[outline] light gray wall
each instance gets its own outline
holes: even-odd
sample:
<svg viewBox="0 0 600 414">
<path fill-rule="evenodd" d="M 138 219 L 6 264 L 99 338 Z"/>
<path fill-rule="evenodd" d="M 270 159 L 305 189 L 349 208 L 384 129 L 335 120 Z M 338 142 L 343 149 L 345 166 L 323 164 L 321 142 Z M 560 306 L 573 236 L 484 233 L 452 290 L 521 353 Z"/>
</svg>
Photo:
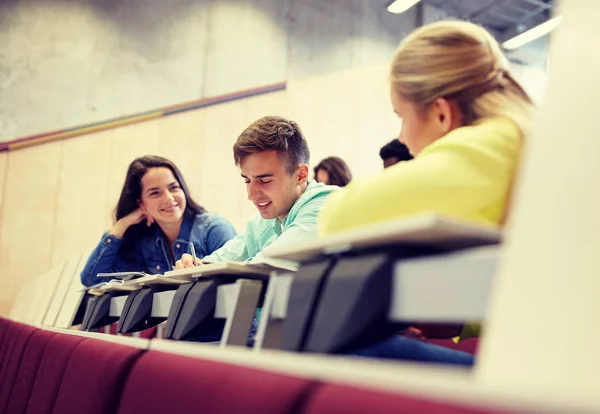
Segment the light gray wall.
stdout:
<svg viewBox="0 0 600 414">
<path fill-rule="evenodd" d="M 394 16 L 385 10 L 386 0 L 50 0 L 0 0 L 0 141 L 103 120 L 262 85 L 388 61 L 401 38 L 414 28 L 417 16 L 414 11 Z"/>
</svg>

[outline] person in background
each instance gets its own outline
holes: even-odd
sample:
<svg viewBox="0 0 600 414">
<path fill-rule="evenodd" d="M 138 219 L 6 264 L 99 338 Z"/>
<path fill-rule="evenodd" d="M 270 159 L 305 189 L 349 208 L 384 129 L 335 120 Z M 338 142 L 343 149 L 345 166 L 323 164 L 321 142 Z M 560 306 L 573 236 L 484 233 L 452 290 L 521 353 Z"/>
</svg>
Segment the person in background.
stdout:
<svg viewBox="0 0 600 414">
<path fill-rule="evenodd" d="M 528 95 L 510 74 L 507 61 L 493 37 L 481 27 L 467 22 L 441 21 L 419 28 L 402 42 L 393 61 L 391 71 L 391 100 L 394 110 L 403 121 L 400 139 L 415 158 L 368 178 L 353 180 L 348 186 L 332 195 L 321 211 L 318 224 L 323 235 L 426 211 L 430 211 L 474 222 L 496 226 L 503 223 L 523 141 L 529 132 L 533 105 Z"/>
<path fill-rule="evenodd" d="M 89 257 L 81 275 L 81 282 L 87 287 L 104 281 L 97 277 L 98 273 L 137 271 L 151 273 L 162 273 L 172 269 L 176 259 L 186 252 L 190 251 L 189 242 L 193 243 L 196 252 L 204 256 L 214 252 L 235 236 L 236 232 L 232 225 L 224 219 L 209 213 L 194 201 L 178 168 L 170 161 L 162 157 L 149 155 L 135 159 L 129 166 L 121 193 L 115 211 L 115 223 L 102 237 L 99 243 Z"/>
<path fill-rule="evenodd" d="M 399 139 L 416 159 L 398 165 L 370 178 L 356 179 L 345 188 L 331 195 L 319 216 L 320 234 L 327 235 L 349 229 L 429 211 L 489 226 L 500 226 L 505 222 L 515 174 L 523 144 L 530 132 L 533 107 L 531 99 L 510 73 L 508 63 L 495 39 L 481 27 L 467 22 L 441 21 L 418 28 L 402 42 L 391 64 L 391 102 L 395 112 L 403 121 Z M 413 339 L 396 335 L 367 349 L 355 350 L 357 355 L 372 356 L 463 364 L 473 364 L 473 357 L 469 354 L 440 347 Z M 461 337 L 477 335 L 477 326 L 466 326 Z M 445 335 L 450 336 L 460 332 L 460 328 Z"/>
<path fill-rule="evenodd" d="M 396 138 L 391 141 L 385 145 L 380 149 L 379 155 L 383 162 L 384 169 L 403 161 L 408 161 L 413 159 L 413 157 L 410 153 L 407 147 Z"/>
<path fill-rule="evenodd" d="M 345 186 L 352 180 L 352 174 L 347 164 L 339 157 L 329 157 L 322 160 L 314 169 L 314 176 L 317 182 L 323 183 L 327 185 L 335 185 L 341 187 Z"/>
</svg>

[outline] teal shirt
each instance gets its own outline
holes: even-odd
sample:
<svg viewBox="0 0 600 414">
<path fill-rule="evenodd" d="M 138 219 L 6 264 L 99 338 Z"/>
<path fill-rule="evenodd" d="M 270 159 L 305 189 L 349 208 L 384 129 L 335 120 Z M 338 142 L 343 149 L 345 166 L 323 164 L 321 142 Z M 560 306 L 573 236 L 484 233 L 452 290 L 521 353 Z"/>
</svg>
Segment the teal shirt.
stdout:
<svg viewBox="0 0 600 414">
<path fill-rule="evenodd" d="M 313 180 L 308 185 L 303 194 L 298 198 L 282 222 L 278 218 L 272 219 L 263 219 L 259 214 L 249 221 L 245 232 L 233 238 L 220 248 L 209 255 L 204 257 L 203 261 L 219 262 L 224 261 L 250 261 L 263 259 L 262 251 L 268 246 L 277 246 L 295 242 L 317 236 L 317 219 L 320 210 L 330 193 L 339 188 L 335 186 L 328 186 Z"/>
</svg>

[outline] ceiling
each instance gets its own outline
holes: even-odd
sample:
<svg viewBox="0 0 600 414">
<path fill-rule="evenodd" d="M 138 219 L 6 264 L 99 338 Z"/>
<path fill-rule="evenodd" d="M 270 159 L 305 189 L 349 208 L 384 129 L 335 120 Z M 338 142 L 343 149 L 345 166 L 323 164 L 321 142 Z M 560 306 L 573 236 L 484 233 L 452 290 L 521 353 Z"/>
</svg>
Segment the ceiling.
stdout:
<svg viewBox="0 0 600 414">
<path fill-rule="evenodd" d="M 545 21 L 549 18 L 553 8 L 554 0 L 424 0 L 424 2 L 443 9 L 448 13 L 454 16 L 480 24 L 499 33 L 503 33 L 517 25 L 523 25 L 528 27 L 532 27 Z"/>
<path fill-rule="evenodd" d="M 424 3 L 441 9 L 448 15 L 482 25 L 495 35 L 497 39 L 501 42 L 515 35 L 523 32 L 548 20 L 552 14 L 555 2 L 554 0 L 423 0 Z M 547 53 L 547 38 L 541 38 L 516 50 L 506 52 L 510 59 L 523 63 L 536 66 L 545 65 Z"/>
</svg>

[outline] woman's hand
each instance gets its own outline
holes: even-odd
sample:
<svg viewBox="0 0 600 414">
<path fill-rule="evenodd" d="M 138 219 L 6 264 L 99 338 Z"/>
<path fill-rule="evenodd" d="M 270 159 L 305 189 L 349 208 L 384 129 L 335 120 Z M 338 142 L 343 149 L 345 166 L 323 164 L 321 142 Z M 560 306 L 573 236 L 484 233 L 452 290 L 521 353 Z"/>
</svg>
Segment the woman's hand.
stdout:
<svg viewBox="0 0 600 414">
<path fill-rule="evenodd" d="M 109 233 L 117 237 L 122 238 L 125 233 L 130 226 L 134 225 L 146 220 L 147 227 L 154 223 L 154 219 L 150 216 L 142 209 L 138 209 L 117 221 L 114 226 L 110 229 Z"/>
</svg>

